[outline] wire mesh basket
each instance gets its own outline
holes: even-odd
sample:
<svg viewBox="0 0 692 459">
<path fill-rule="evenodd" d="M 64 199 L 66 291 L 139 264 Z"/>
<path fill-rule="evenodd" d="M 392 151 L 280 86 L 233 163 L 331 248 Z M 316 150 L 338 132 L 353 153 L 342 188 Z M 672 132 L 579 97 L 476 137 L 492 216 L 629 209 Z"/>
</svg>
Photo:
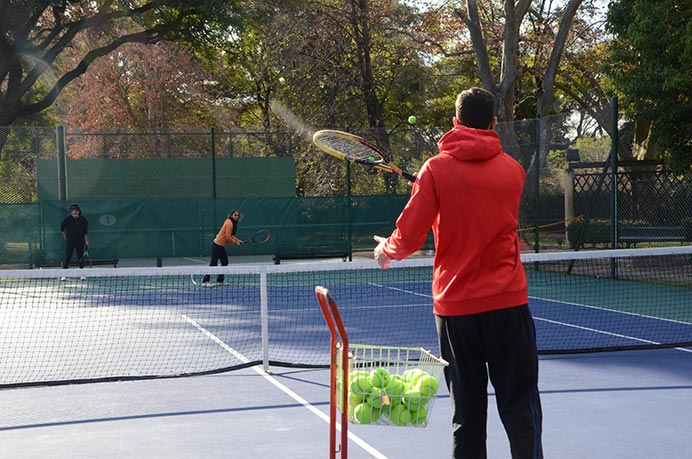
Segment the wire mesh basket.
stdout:
<svg viewBox="0 0 692 459">
<path fill-rule="evenodd" d="M 344 378 L 348 379 L 348 398 L 346 405 L 348 412 L 348 418 L 351 423 L 406 427 L 426 427 L 439 387 L 442 382 L 443 371 L 448 362 L 434 356 L 428 351 L 422 348 L 404 347 L 389 347 L 349 344 L 348 372 L 344 372 L 341 364 L 343 347 L 337 348 L 337 406 L 340 411 L 344 410 L 343 390 Z"/>
</svg>

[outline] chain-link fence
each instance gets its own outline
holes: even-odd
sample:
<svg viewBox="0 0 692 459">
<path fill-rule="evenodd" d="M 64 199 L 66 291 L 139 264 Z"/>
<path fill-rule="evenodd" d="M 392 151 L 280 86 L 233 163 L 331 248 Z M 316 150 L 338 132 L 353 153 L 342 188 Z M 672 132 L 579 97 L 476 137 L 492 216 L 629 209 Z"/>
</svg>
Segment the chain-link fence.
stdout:
<svg viewBox="0 0 692 459">
<path fill-rule="evenodd" d="M 583 210 L 589 220 L 579 221 L 569 226 L 568 231 L 571 245 L 575 247 L 622 246 L 634 246 L 638 244 L 659 245 L 692 242 L 692 174 L 682 175 L 671 172 L 655 161 L 623 161 L 618 163 L 615 175 L 610 164 L 573 165 L 570 172 L 573 182 L 575 207 Z M 613 187 L 614 176 L 617 185 L 614 196 Z M 612 216 L 613 212 L 618 216 L 615 220 Z"/>
<path fill-rule="evenodd" d="M 266 217 L 276 226 L 312 228 L 277 250 L 293 255 L 319 255 L 319 251 L 346 253 L 371 244 L 368 236 L 353 231 L 355 221 L 361 229 L 374 225 L 383 233 L 392 228 L 411 188 L 395 175 L 339 161 L 318 151 L 304 134 L 286 131 L 256 132 L 234 131 L 181 132 L 71 133 L 60 128 L 0 127 L 0 210 L 1 218 L 0 263 L 30 263 L 55 254 L 55 226 L 60 223 L 45 218 L 45 209 L 64 209 L 70 201 L 92 202 L 97 223 L 109 207 L 120 208 L 131 202 L 156 202 L 157 214 L 171 214 L 171 219 L 159 219 L 149 230 L 150 238 L 166 237 L 182 227 L 200 232 L 179 247 L 194 247 L 194 255 L 206 254 L 206 246 L 199 242 L 217 229 L 217 217 L 192 222 L 194 212 L 179 211 L 179 200 L 194 199 L 183 206 L 219 210 L 203 213 L 221 218 L 234 202 L 251 199 L 252 205 L 263 209 L 263 198 L 285 198 L 285 210 L 269 204 Z M 527 170 L 527 180 L 521 204 L 519 232 L 528 250 L 540 251 L 620 245 L 686 243 L 690 240 L 692 212 L 692 177 L 673 174 L 658 163 L 619 161 L 613 174 L 611 156 L 613 115 L 611 106 L 591 110 L 577 111 L 536 119 L 497 124 L 497 130 L 505 150 Z M 416 171 L 426 159 L 437 153 L 436 141 L 446 130 L 402 123 L 391 129 L 357 131 L 391 153 L 395 162 L 409 171 Z M 139 226 L 119 229 L 120 236 L 143 231 Z M 376 208 L 396 210 L 383 219 Z M 369 223 L 360 217 L 367 214 L 373 221 Z M 618 184 L 615 194 L 612 189 L 614 179 Z M 139 242 L 139 247 L 156 247 Z"/>
</svg>

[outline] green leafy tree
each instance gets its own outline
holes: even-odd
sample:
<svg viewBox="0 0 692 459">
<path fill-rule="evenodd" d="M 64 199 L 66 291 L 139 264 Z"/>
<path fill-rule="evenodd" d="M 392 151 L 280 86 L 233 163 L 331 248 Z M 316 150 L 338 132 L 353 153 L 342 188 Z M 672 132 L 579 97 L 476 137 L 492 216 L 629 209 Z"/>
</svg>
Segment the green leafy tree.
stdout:
<svg viewBox="0 0 692 459">
<path fill-rule="evenodd" d="M 661 0 L 654 2 L 643 0 L 618 0 L 611 2 L 607 20 L 608 28 L 614 36 L 612 44 L 613 59 L 607 69 L 622 96 L 622 105 L 634 123 L 635 151 L 639 159 L 663 159 L 676 171 L 689 171 L 692 164 L 692 71 L 692 2 L 676 0 Z"/>
<path fill-rule="evenodd" d="M 416 12 L 402 2 L 345 1 L 302 1 L 295 9 L 287 8 L 279 11 L 267 27 L 249 27 L 224 50 L 225 64 L 219 71 L 220 86 L 219 98 L 235 102 L 243 115 L 239 120 L 243 127 L 257 126 L 264 130 L 283 128 L 308 131 L 321 128 L 336 128 L 365 134 L 387 150 L 391 135 L 402 136 L 413 128 L 405 122 L 410 114 L 420 115 L 420 109 L 425 106 L 425 82 L 430 79 L 425 63 L 409 35 L 400 32 L 410 27 Z M 296 158 L 299 194 L 343 194 L 345 190 L 345 164 L 326 160 L 309 148 L 309 139 L 305 139 L 305 153 L 293 151 Z M 365 178 L 366 168 L 352 168 L 351 192 L 407 192 L 407 185 L 395 177 L 375 172 Z M 413 148 L 393 153 L 399 163 L 415 162 L 420 152 Z"/>
</svg>

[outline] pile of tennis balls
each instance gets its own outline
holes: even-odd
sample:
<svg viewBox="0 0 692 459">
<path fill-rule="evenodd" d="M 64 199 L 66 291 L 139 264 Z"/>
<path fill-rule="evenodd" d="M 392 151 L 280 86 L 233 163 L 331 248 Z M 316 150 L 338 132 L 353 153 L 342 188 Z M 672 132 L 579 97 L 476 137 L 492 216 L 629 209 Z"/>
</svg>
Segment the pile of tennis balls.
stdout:
<svg viewBox="0 0 692 459">
<path fill-rule="evenodd" d="M 350 421 L 360 424 L 381 424 L 401 426 L 411 425 L 416 426 L 423 425 L 427 419 L 427 408 L 430 401 L 436 394 L 438 389 L 438 382 L 436 378 L 419 368 L 405 370 L 401 375 L 391 373 L 386 368 L 378 367 L 369 371 L 363 370 L 355 370 L 349 374 L 348 407 Z"/>
</svg>

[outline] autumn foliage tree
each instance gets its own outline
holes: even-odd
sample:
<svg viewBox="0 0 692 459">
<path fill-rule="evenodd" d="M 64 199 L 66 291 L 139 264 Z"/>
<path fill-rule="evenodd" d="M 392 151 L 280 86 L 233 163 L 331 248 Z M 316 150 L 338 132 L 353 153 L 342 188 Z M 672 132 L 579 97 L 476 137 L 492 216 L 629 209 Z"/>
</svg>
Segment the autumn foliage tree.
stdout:
<svg viewBox="0 0 692 459">
<path fill-rule="evenodd" d="M 68 133 L 104 133 L 104 136 L 71 136 L 70 156 L 74 158 L 104 154 L 110 157 L 123 157 L 136 151 L 154 153 L 159 147 L 146 145 L 147 139 L 157 138 L 144 136 L 129 140 L 129 146 L 119 148 L 116 143 L 126 138 L 112 137 L 108 149 L 104 145 L 107 133 L 140 131 L 159 132 L 196 130 L 206 131 L 227 116 L 223 110 L 212 114 L 213 104 L 208 103 L 210 98 L 208 87 L 212 82 L 204 63 L 200 61 L 190 49 L 168 42 L 161 42 L 154 45 L 128 44 L 93 63 L 89 71 L 74 82 L 56 104 L 63 113 L 61 119 Z M 76 41 L 75 46 L 87 46 Z"/>
<path fill-rule="evenodd" d="M 130 3 L 107 0 L 91 1 L 64 1 L 28 2 L 17 0 L 8 0 L 0 18 L 0 126 L 8 126 L 24 117 L 40 112 L 51 106 L 66 86 L 86 72 L 93 62 L 127 43 L 154 43 L 167 39 L 201 43 L 210 41 L 237 22 L 237 14 L 243 3 L 212 0 L 190 2 L 181 0 L 155 0 Z M 79 58 L 69 67 L 61 68 L 60 64 L 79 35 L 88 32 L 99 39 L 90 40 L 90 47 L 83 49 Z M 42 82 L 48 81 L 45 90 L 37 90 Z"/>
</svg>

